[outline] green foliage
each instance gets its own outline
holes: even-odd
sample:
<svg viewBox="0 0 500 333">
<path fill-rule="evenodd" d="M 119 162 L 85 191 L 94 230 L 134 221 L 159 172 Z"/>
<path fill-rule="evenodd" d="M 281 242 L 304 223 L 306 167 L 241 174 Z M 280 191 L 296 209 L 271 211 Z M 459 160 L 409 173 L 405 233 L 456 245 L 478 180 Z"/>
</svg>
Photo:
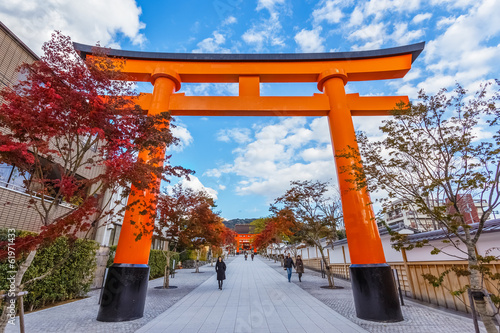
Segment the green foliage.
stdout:
<svg viewBox="0 0 500 333">
<path fill-rule="evenodd" d="M 150 267 L 150 279 L 153 279 L 159 277 L 164 276 L 165 267 L 167 263 L 167 261 L 166 257 L 162 252 L 164 251 L 160 250 L 151 250 L 148 264 Z"/>
<path fill-rule="evenodd" d="M 167 264 L 167 259 L 165 251 L 159 250 L 151 250 L 148 264 L 150 267 L 150 280 L 153 279 L 164 276 L 166 264 Z M 174 258 L 178 263 L 179 258 L 179 254 L 170 252 L 170 262 L 169 267 L 172 267 Z"/>
<path fill-rule="evenodd" d="M 109 250 L 109 255 L 106 266 L 108 268 L 113 264 L 117 246 L 115 245 L 113 246 L 111 246 Z"/>
<path fill-rule="evenodd" d="M 345 239 L 346 237 L 346 233 L 345 229 L 341 229 L 336 231 L 337 237 L 338 240 Z"/>
<path fill-rule="evenodd" d="M 236 218 L 238 219 L 234 219 L 228 220 L 223 222 L 225 226 L 229 228 L 234 230 L 236 224 L 249 224 L 255 220 L 257 219 L 252 218 L 242 219 Z"/>
<path fill-rule="evenodd" d="M 96 266 L 95 257 L 99 245 L 93 241 L 77 239 L 73 240 L 63 237 L 59 237 L 50 245 L 41 247 L 38 251 L 31 265 L 26 272 L 23 278 L 23 283 L 42 275 L 51 269 L 55 268 L 51 273 L 42 279 L 26 284 L 24 289 L 30 293 L 24 297 L 25 310 L 37 309 L 49 304 L 61 301 L 73 299 L 84 296 L 89 291 Z M 7 264 L 4 262 L 0 264 L 0 275 L 6 276 L 9 269 Z M 2 279 L 0 287 L 4 291 L 8 286 L 7 281 Z M 17 266 L 21 263 L 17 261 Z"/>
<path fill-rule="evenodd" d="M 432 251 L 429 253 L 432 255 L 436 255 L 440 253 L 442 251 L 439 249 L 434 247 Z"/>
<path fill-rule="evenodd" d="M 270 219 L 271 218 L 260 218 L 249 223 L 255 227 L 253 231 L 253 233 L 257 234 L 263 231 L 265 228 Z"/>
<path fill-rule="evenodd" d="M 422 277 L 432 285 L 435 287 L 437 287 L 441 286 L 444 280 L 444 278 L 449 272 L 449 270 L 448 270 L 446 271 L 445 271 L 438 276 L 434 276 L 433 274 L 422 274 Z"/>
</svg>

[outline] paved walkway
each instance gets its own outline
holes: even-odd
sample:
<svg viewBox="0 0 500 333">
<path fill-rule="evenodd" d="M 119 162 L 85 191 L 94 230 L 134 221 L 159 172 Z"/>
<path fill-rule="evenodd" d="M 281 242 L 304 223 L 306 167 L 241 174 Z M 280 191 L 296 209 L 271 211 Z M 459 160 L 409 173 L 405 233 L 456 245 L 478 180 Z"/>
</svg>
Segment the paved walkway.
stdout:
<svg viewBox="0 0 500 333">
<path fill-rule="evenodd" d="M 193 333 L 218 332 L 309 332 L 313 333 L 324 332 L 368 332 L 340 315 L 296 285 L 287 281 L 284 274 L 279 273 L 258 257 L 253 261 L 249 259 L 245 261 L 243 256 L 239 256 L 227 266 L 226 279 L 222 291 L 218 289 L 215 275 L 210 278 L 165 312 L 137 331 L 141 333 L 180 332 Z"/>
<path fill-rule="evenodd" d="M 27 333 L 68 332 L 102 333 L 115 332 L 125 333 L 140 332 L 304 332 L 330 332 L 415 333 L 467 333 L 474 332 L 472 320 L 459 313 L 422 305 L 405 298 L 406 305 L 402 307 L 404 321 L 397 323 L 377 323 L 356 318 L 350 282 L 336 278 L 334 283 L 346 289 L 327 290 L 319 287 L 327 285 L 327 280 L 321 278 L 320 273 L 306 269 L 301 284 L 293 273 L 291 284 L 286 281 L 286 273 L 279 263 L 257 256 L 253 262 L 249 259 L 245 262 L 243 256 L 228 258 L 227 278 L 222 291 L 218 290 L 213 266 L 206 265 L 201 267 L 202 274 L 193 274 L 193 269 L 180 269 L 171 283 L 179 288 L 166 290 L 153 288 L 162 284 L 162 278 L 149 281 L 144 317 L 133 321 L 113 323 L 98 322 L 96 318 L 98 310 L 98 291 L 91 292 L 88 298 L 27 314 L 25 318 Z M 6 332 L 10 333 L 19 332 L 19 323 L 8 325 Z M 480 322 L 481 332 L 485 332 L 482 324 Z"/>
<path fill-rule="evenodd" d="M 98 302 L 99 298 L 99 291 L 91 291 L 88 298 L 30 313 L 25 316 L 26 333 L 45 333 L 50 332 L 71 333 L 131 333 L 137 330 L 165 311 L 196 288 L 205 281 L 215 274 L 214 266 L 206 265 L 200 268 L 201 274 L 193 274 L 194 269 L 178 269 L 175 278 L 170 280 L 170 285 L 179 288 L 165 290 L 154 288 L 162 285 L 163 277 L 149 281 L 144 314 L 142 318 L 131 321 L 110 323 L 97 321 L 96 319 L 99 308 Z M 6 333 L 19 333 L 18 317 L 15 325 L 7 325 Z M 235 257 L 229 257 L 229 263 Z"/>
<path fill-rule="evenodd" d="M 307 269 L 302 277 L 302 281 L 300 284 L 295 273 L 292 276 L 292 282 L 296 284 L 313 296 L 318 299 L 343 316 L 372 333 L 447 333 L 451 332 L 456 333 L 469 333 L 474 332 L 473 320 L 463 313 L 430 305 L 428 303 L 422 304 L 415 302 L 408 298 L 404 299 L 405 305 L 401 307 L 404 320 L 400 322 L 390 323 L 382 323 L 364 320 L 357 318 L 353 299 L 351 283 L 345 280 L 335 278 L 335 285 L 343 287 L 344 289 L 327 290 L 319 287 L 328 285 L 327 278 L 321 278 L 321 273 Z M 283 269 L 279 262 L 262 258 L 265 263 L 274 269 L 277 273 L 281 273 Z M 480 331 L 486 332 L 482 323 L 479 323 Z"/>
</svg>

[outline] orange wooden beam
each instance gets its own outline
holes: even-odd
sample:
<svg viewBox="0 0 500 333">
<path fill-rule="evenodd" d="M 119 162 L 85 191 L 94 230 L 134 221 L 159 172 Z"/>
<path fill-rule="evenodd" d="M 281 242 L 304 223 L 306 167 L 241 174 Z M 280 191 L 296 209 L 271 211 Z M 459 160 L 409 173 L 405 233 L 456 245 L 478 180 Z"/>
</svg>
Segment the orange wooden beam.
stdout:
<svg viewBox="0 0 500 333">
<path fill-rule="evenodd" d="M 287 96 L 272 97 L 250 96 L 185 96 L 184 93 L 171 95 L 169 109 L 173 116 L 326 116 L 330 110 L 330 106 L 327 96 L 323 94 L 315 94 L 307 97 Z M 390 111 L 400 102 L 408 103 L 408 96 L 383 96 L 361 97 L 357 94 L 347 94 L 347 100 L 352 116 L 383 116 L 390 115 Z M 151 94 L 141 94 L 135 102 L 147 111 L 151 102 Z"/>
<path fill-rule="evenodd" d="M 151 74 L 155 69 L 160 68 L 178 73 L 183 83 L 238 83 L 240 76 L 259 76 L 261 82 L 316 82 L 319 74 L 331 68 L 342 68 L 347 75 L 349 81 L 362 81 L 401 78 L 411 69 L 412 59 L 412 54 L 399 55 L 376 58 L 344 60 L 285 62 L 220 62 L 172 61 L 150 60 L 127 59 L 123 68 L 122 72 L 128 75 L 130 80 L 139 81 L 151 81 Z"/>
</svg>

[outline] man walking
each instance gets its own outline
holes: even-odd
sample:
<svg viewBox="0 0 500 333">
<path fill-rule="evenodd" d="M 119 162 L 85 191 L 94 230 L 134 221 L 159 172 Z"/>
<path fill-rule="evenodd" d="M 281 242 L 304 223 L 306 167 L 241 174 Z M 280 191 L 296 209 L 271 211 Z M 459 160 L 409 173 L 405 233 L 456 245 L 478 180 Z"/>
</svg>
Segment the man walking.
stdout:
<svg viewBox="0 0 500 333">
<path fill-rule="evenodd" d="M 290 254 L 287 254 L 287 256 L 285 259 L 284 263 L 284 267 L 286 268 L 288 276 L 288 281 L 291 282 L 292 268 L 293 267 L 295 267 L 295 265 L 292 258 L 291 259 Z"/>
</svg>

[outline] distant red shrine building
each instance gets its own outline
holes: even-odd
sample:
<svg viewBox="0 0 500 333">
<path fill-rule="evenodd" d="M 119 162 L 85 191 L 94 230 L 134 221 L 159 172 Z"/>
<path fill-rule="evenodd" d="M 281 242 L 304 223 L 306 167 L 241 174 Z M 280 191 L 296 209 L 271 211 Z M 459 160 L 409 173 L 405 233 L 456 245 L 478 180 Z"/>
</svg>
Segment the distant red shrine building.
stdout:
<svg viewBox="0 0 500 333">
<path fill-rule="evenodd" d="M 257 252 L 252 243 L 254 238 L 257 234 L 253 233 L 255 227 L 253 225 L 245 224 L 237 224 L 234 229 L 237 234 L 235 238 L 237 242 L 236 252 L 239 253 L 246 251 L 250 251 Z"/>
</svg>

